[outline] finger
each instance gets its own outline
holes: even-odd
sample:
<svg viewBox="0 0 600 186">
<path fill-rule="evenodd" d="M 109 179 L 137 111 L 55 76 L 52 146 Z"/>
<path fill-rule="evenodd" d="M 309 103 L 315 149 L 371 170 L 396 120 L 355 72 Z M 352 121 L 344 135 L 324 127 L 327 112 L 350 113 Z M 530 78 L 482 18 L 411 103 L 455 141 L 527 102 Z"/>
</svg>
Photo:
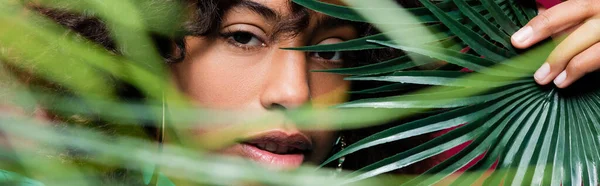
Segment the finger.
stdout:
<svg viewBox="0 0 600 186">
<path fill-rule="evenodd" d="M 582 77 L 587 73 L 595 71 L 600 69 L 600 43 L 596 43 L 591 47 L 587 49 L 573 58 L 568 64 L 565 70 L 558 75 L 553 82 L 560 88 L 565 88 L 569 86 L 574 82 Z"/>
<path fill-rule="evenodd" d="M 566 36 L 570 34 L 576 30 L 581 26 L 581 22 L 580 24 L 578 24 L 567 29 L 565 29 L 559 32 L 552 34 L 551 37 L 555 39 L 561 38 L 562 36 Z"/>
<path fill-rule="evenodd" d="M 555 33 L 557 33 L 580 23 L 593 15 L 600 3 L 594 3 L 597 1 L 583 0 L 571 0 L 557 5 L 541 13 L 530 21 L 528 24 L 512 35 L 511 40 L 513 45 L 518 48 L 527 48 Z"/>
<path fill-rule="evenodd" d="M 587 21 L 578 29 L 573 32 L 554 49 L 549 56 L 546 63 L 535 72 L 534 77 L 539 84 L 543 85 L 547 84 L 556 78 L 557 75 L 562 72 L 572 58 L 600 41 L 600 18 L 594 18 Z"/>
</svg>

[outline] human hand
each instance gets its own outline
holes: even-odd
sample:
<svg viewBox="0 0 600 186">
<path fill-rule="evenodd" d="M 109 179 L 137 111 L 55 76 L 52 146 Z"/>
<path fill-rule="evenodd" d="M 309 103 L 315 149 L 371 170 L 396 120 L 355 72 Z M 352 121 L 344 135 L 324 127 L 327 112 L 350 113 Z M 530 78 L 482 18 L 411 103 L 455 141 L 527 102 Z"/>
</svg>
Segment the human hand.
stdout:
<svg viewBox="0 0 600 186">
<path fill-rule="evenodd" d="M 511 36 L 511 40 L 513 45 L 518 48 L 526 48 L 551 36 L 568 35 L 551 53 L 544 64 L 535 72 L 534 77 L 538 84 L 545 85 L 553 81 L 559 89 L 567 87 L 587 73 L 600 69 L 600 0 L 570 0 L 557 5 L 547 10 L 543 11 L 517 32 Z"/>
</svg>

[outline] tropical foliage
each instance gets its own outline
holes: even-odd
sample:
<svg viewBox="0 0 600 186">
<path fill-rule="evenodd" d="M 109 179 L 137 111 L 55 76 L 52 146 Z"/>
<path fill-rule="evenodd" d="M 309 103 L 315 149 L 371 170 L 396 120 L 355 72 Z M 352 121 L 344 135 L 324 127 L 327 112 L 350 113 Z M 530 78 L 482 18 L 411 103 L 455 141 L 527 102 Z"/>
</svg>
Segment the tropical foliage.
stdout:
<svg viewBox="0 0 600 186">
<path fill-rule="evenodd" d="M 536 15 L 535 1 L 493 0 L 474 1 L 464 0 L 446 0 L 438 3 L 422 0 L 423 8 L 406 9 L 417 17 L 419 22 L 435 36 L 436 40 L 425 40 L 416 36 L 400 41 L 389 35 L 414 32 L 415 27 L 401 21 L 394 21 L 394 16 L 376 23 L 397 25 L 381 34 L 334 45 L 305 47 L 298 50 L 317 51 L 342 51 L 388 47 L 402 50 L 409 54 L 431 57 L 436 60 L 423 60 L 406 55 L 379 64 L 347 69 L 332 70 L 331 72 L 353 75 L 347 80 L 360 81 L 385 81 L 393 84 L 362 92 L 391 91 L 403 85 L 432 85 L 444 87 L 430 92 L 360 100 L 340 105 L 341 108 L 404 108 L 446 109 L 445 112 L 385 130 L 359 141 L 333 156 L 327 162 L 362 149 L 419 135 L 456 127 L 457 128 L 428 142 L 365 167 L 347 176 L 350 182 L 367 178 L 414 164 L 468 142 L 463 150 L 419 176 L 403 184 L 410 185 L 428 185 L 443 181 L 457 185 L 470 185 L 476 183 L 488 185 L 596 185 L 598 181 L 598 154 L 599 106 L 598 87 L 591 86 L 598 78 L 597 74 L 590 75 L 576 85 L 567 89 L 536 85 L 532 77 L 533 69 L 543 63 L 553 44 L 548 41 L 532 50 L 540 50 L 533 54 L 511 47 L 510 36 Z M 351 8 L 338 6 L 310 0 L 295 0 L 295 2 L 332 16 L 355 21 L 371 21 L 356 13 L 390 15 L 394 9 L 369 8 L 365 6 Z M 408 70 L 437 60 L 448 62 L 448 66 L 433 70 Z M 351 0 L 349 4 L 367 4 Z M 466 169 L 467 173 L 458 172 Z"/>
<path fill-rule="evenodd" d="M 518 50 L 511 46 L 509 36 L 536 14 L 534 2 L 510 0 L 464 0 L 422 1 L 423 8 L 403 9 L 388 1 L 367 2 L 358 0 L 346 1 L 350 6 L 344 7 L 311 0 L 293 0 L 298 4 L 338 18 L 375 24 L 384 33 L 333 45 L 309 46 L 292 50 L 319 51 L 340 51 L 391 48 L 405 51 L 407 55 L 372 65 L 327 71 L 351 75 L 347 80 L 390 82 L 385 86 L 356 92 L 363 94 L 399 91 L 411 86 L 429 86 L 411 94 L 353 101 L 330 109 L 290 111 L 287 115 L 303 128 L 357 128 L 376 125 L 420 111 L 434 109 L 440 113 L 383 131 L 349 146 L 327 160 L 325 164 L 348 154 L 385 143 L 455 127 L 452 131 L 413 148 L 358 170 L 331 177 L 329 169 L 306 166 L 292 172 L 273 172 L 242 160 L 205 154 L 206 144 L 192 144 L 174 128 L 185 128 L 199 120 L 209 123 L 229 123 L 247 115 L 243 113 L 224 113 L 189 107 L 186 101 L 167 80 L 162 60 L 154 47 L 149 34 L 169 36 L 180 34 L 176 28 L 183 6 L 168 1 L 150 0 L 63 1 L 59 0 L 35 1 L 44 5 L 99 17 L 108 24 L 118 44 L 122 55 L 115 55 L 23 7 L 29 1 L 1 0 L 0 6 L 0 61 L 4 64 L 27 70 L 72 92 L 69 96 L 37 87 L 25 87 L 10 74 L 6 65 L 0 66 L 0 96 L 7 99 L 1 100 L 33 112 L 37 103 L 42 102 L 52 110 L 66 115 L 89 116 L 111 124 L 94 128 L 70 118 L 59 122 L 37 121 L 27 117 L 0 113 L 0 129 L 6 137 L 7 145 L 2 146 L 1 181 L 12 184 L 31 185 L 88 185 L 107 184 L 174 185 L 261 183 L 273 185 L 334 185 L 343 183 L 363 185 L 403 183 L 407 185 L 446 183 L 465 185 L 472 183 L 515 185 L 594 185 L 598 183 L 599 137 L 599 89 L 591 85 L 599 77 L 591 75 L 568 89 L 537 86 L 531 77 L 532 71 L 542 63 L 553 46 L 550 40 L 528 51 Z M 457 154 L 421 175 L 414 177 L 377 177 L 384 173 L 414 164 L 465 143 L 470 144 Z M 147 99 L 135 102 L 119 100 L 113 82 L 114 78 L 136 86 Z M 156 125 L 177 140 L 172 144 L 157 144 L 141 134 L 144 125 Z M 418 68 L 441 61 L 448 64 L 434 70 Z M 316 124 L 313 120 L 327 115 L 328 125 Z M 130 133 L 106 133 L 107 128 L 114 131 L 127 128 Z M 107 181 L 104 175 L 115 172 L 114 179 Z M 465 167 L 469 162 L 475 162 L 473 166 Z M 70 159 L 73 154 L 81 159 Z M 224 133 L 216 139 L 233 133 Z M 458 173 L 467 168 L 467 173 Z"/>
</svg>

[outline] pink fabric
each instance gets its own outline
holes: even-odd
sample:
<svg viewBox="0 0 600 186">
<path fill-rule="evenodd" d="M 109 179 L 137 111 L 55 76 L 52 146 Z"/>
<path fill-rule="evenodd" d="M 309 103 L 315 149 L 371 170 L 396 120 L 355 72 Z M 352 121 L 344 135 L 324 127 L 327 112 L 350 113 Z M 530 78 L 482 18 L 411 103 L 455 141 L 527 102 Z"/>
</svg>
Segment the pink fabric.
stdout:
<svg viewBox="0 0 600 186">
<path fill-rule="evenodd" d="M 557 4 L 561 3 L 561 0 L 537 0 L 538 3 L 542 5 L 542 6 L 546 8 L 550 8 L 556 5 Z"/>
</svg>

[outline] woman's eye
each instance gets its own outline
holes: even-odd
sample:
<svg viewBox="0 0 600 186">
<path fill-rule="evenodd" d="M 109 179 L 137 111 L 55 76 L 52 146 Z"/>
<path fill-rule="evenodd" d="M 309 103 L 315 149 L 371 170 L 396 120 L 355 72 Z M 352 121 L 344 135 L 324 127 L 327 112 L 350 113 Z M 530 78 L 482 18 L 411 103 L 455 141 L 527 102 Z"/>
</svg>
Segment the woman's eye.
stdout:
<svg viewBox="0 0 600 186">
<path fill-rule="evenodd" d="M 243 47 L 251 47 L 264 46 L 264 43 L 253 34 L 248 32 L 233 32 L 235 33 L 228 34 L 228 38 L 227 39 L 232 42 L 238 46 Z"/>
<path fill-rule="evenodd" d="M 314 52 L 310 53 L 310 56 L 315 59 L 321 61 L 328 63 L 338 64 L 342 64 L 344 60 L 344 56 L 342 52 L 337 51 L 333 51 L 329 52 L 330 51 L 326 52 Z M 316 45 L 326 45 L 340 43 L 344 40 L 334 37 L 330 38 L 328 38 L 323 40 Z"/>
<path fill-rule="evenodd" d="M 314 57 L 319 58 L 326 60 L 337 61 L 342 60 L 342 56 L 341 52 L 314 52 Z"/>
</svg>

